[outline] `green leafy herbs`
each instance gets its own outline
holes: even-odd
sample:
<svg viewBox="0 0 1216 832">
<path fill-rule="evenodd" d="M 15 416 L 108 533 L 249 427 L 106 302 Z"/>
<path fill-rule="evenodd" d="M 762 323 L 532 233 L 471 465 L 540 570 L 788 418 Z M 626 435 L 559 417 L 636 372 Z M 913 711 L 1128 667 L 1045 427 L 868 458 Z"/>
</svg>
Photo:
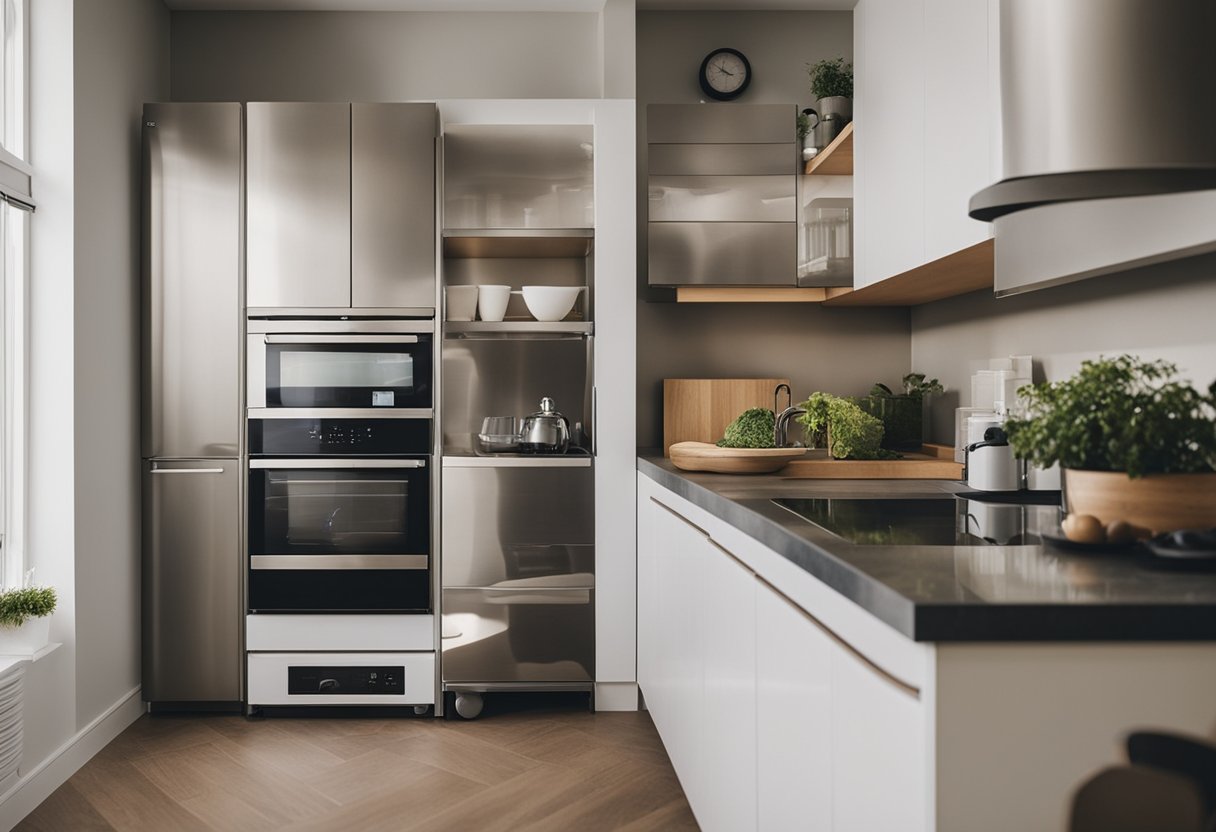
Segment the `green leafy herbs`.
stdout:
<svg viewBox="0 0 1216 832">
<path fill-rule="evenodd" d="M 774 444 L 775 415 L 773 411 L 765 408 L 749 408 L 727 426 L 723 439 L 717 442 L 718 447 L 737 448 L 771 448 Z"/>
<path fill-rule="evenodd" d="M 811 129 L 811 125 L 809 115 L 805 112 L 801 112 L 796 118 L 796 129 L 798 138 L 800 142 L 804 141 L 809 134 Z"/>
<path fill-rule="evenodd" d="M 48 587 L 31 587 L 22 589 L 13 589 L 0 592 L 0 627 L 11 628 L 19 627 L 32 617 L 41 617 L 51 614 L 56 607 L 57 599 L 55 589 Z"/>
<path fill-rule="evenodd" d="M 819 392 L 811 395 L 801 406 L 806 412 L 797 418 L 805 429 L 807 437 L 818 448 L 825 437 L 829 454 L 835 459 L 883 459 L 898 458 L 898 454 L 880 448 L 884 431 L 882 421 L 867 413 L 853 400 Z"/>
<path fill-rule="evenodd" d="M 816 98 L 823 98 L 835 96 L 842 96 L 851 98 L 853 94 L 853 65 L 842 58 L 820 60 L 813 64 L 808 64 L 808 71 L 812 95 Z"/>
<path fill-rule="evenodd" d="M 1005 427 L 1015 454 L 1044 468 L 1059 463 L 1063 468 L 1104 471 L 1123 471 L 1133 478 L 1150 474 L 1207 472 L 1216 470 L 1216 381 L 1204 393 L 1177 378 L 1178 367 L 1166 361 L 1143 361 L 1132 355 L 1083 362 L 1078 373 L 1066 380 L 1022 387 L 1017 393 L 1026 402 L 1025 415 L 1007 420 Z"/>
</svg>

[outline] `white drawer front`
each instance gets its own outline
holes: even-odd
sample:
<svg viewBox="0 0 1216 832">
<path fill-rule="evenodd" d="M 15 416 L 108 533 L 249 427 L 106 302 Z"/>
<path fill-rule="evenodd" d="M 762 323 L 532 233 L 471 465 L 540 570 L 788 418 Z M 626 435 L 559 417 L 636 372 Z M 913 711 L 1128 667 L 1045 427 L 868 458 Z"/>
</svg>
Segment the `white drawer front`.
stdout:
<svg viewBox="0 0 1216 832">
<path fill-rule="evenodd" d="M 249 653 L 248 658 L 248 700 L 250 705 L 429 705 L 435 703 L 435 653 L 376 652 L 372 653 Z M 403 668 L 403 694 L 288 694 L 288 669 L 293 666 L 391 666 Z"/>
<path fill-rule="evenodd" d="M 434 619 L 433 615 L 287 615 L 260 614 L 247 616 L 246 637 L 248 651 L 328 650 L 333 651 L 357 650 L 372 651 L 394 650 L 407 651 L 431 651 L 435 650 Z"/>
</svg>

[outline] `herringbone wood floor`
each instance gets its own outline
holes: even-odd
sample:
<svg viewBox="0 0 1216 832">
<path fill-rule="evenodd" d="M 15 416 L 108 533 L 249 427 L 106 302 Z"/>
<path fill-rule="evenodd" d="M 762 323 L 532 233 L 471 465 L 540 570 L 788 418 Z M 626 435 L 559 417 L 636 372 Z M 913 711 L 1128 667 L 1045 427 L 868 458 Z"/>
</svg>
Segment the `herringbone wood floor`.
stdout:
<svg viewBox="0 0 1216 832">
<path fill-rule="evenodd" d="M 252 722 L 238 716 L 143 716 L 72 777 L 17 827 L 20 832 L 89 832 L 96 830 L 171 832 L 178 830 L 293 830 L 300 832 L 396 830 L 668 830 L 697 829 L 693 817 L 647 713 L 590 713 L 583 709 L 524 706 L 493 714 L 487 698 L 487 714 L 474 722 L 421 719 L 268 719 Z"/>
</svg>

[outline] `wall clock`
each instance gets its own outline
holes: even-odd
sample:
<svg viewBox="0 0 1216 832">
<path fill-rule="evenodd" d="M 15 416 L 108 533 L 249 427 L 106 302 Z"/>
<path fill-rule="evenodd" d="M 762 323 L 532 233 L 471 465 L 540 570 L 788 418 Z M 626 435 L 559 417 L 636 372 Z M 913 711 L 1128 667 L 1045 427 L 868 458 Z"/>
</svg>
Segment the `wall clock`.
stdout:
<svg viewBox="0 0 1216 832">
<path fill-rule="evenodd" d="M 740 51 L 730 48 L 718 48 L 709 53 L 702 62 L 699 74 L 699 81 L 701 88 L 708 97 L 721 101 L 728 101 L 739 97 L 749 86 L 751 79 L 751 67 L 746 57 Z"/>
</svg>

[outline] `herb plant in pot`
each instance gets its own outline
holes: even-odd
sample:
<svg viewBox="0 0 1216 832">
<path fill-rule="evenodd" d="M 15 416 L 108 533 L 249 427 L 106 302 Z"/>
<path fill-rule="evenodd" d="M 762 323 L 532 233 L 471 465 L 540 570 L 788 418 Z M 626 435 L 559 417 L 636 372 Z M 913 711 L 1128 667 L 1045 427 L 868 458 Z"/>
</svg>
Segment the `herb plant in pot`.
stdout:
<svg viewBox="0 0 1216 832">
<path fill-rule="evenodd" d="M 1067 380 L 1023 387 L 1018 391 L 1025 404 L 1025 415 L 1007 420 L 1006 431 L 1016 455 L 1045 468 L 1058 463 L 1062 469 L 1065 509 L 1071 515 L 1091 515 L 1105 526 L 1122 521 L 1155 533 L 1216 526 L 1216 381 L 1203 392 L 1178 379 L 1176 365 L 1162 361 L 1145 361 L 1129 355 L 1083 362 L 1077 374 Z"/>
<path fill-rule="evenodd" d="M 818 101 L 816 107 L 820 119 L 839 118 L 840 128 L 852 120 L 853 65 L 842 58 L 821 60 L 808 66 L 811 91 Z"/>
<path fill-rule="evenodd" d="M 50 614 L 54 611 L 57 601 L 55 589 L 48 587 L 29 587 L 21 589 L 11 589 L 0 592 L 0 655 L 26 655 L 35 653 L 49 643 Z"/>
</svg>

